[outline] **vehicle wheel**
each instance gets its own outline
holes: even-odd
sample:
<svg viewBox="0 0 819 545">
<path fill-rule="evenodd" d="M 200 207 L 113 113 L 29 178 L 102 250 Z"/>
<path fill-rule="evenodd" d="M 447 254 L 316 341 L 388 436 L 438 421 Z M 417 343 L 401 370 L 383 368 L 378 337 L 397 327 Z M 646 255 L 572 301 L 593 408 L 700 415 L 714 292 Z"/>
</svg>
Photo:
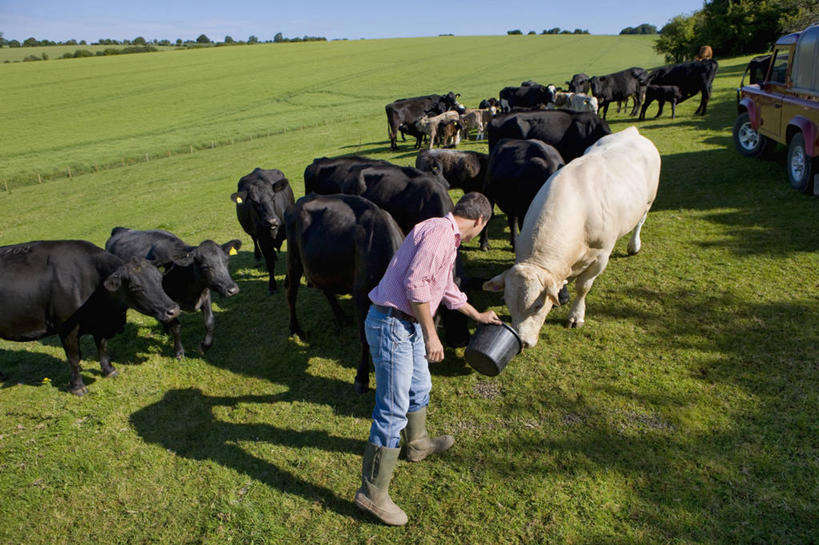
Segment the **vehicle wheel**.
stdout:
<svg viewBox="0 0 819 545">
<path fill-rule="evenodd" d="M 771 145 L 771 141 L 753 129 L 750 121 L 750 117 L 747 112 L 743 112 L 736 119 L 733 130 L 733 138 L 736 149 L 744 156 L 749 157 L 757 157 L 763 154 Z"/>
<path fill-rule="evenodd" d="M 807 194 L 811 194 L 813 190 L 813 177 L 815 173 L 816 160 L 806 154 L 804 137 L 801 132 L 794 135 L 789 145 L 787 157 L 787 171 L 788 177 L 791 187 Z"/>
</svg>

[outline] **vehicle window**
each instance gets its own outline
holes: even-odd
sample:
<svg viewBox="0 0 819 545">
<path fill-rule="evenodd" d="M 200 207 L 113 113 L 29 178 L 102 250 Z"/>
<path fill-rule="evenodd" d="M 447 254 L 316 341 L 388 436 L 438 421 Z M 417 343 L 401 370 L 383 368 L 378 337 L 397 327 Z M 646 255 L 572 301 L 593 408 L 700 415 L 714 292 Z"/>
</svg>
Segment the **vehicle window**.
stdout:
<svg viewBox="0 0 819 545">
<path fill-rule="evenodd" d="M 776 50 L 769 80 L 769 82 L 785 84 L 786 80 L 789 53 L 788 49 L 784 51 Z"/>
<path fill-rule="evenodd" d="M 795 52 L 791 77 L 795 88 L 819 92 L 819 26 L 815 26 L 805 31 L 800 39 Z"/>
</svg>

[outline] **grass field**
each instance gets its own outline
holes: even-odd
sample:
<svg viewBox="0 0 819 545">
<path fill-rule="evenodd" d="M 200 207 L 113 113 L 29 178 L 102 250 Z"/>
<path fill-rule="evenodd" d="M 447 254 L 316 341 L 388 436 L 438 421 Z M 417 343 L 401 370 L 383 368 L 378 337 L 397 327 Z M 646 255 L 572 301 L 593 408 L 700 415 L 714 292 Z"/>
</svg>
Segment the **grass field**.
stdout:
<svg viewBox="0 0 819 545">
<path fill-rule="evenodd" d="M 722 59 L 707 117 L 692 117 L 698 101 L 683 102 L 675 120 L 665 117 L 637 125 L 659 148 L 664 161 L 658 198 L 643 229 L 641 254 L 627 258 L 623 239 L 589 295 L 585 329 L 566 330 L 566 307 L 551 311 L 537 347 L 519 356 L 495 379 L 473 373 L 456 350 L 434 367 L 430 430 L 455 434 L 456 447 L 438 459 L 399 465 L 390 494 L 411 518 L 405 529 L 387 528 L 360 514 L 353 504 L 373 395 L 356 396 L 352 384 L 359 349 L 354 326 L 337 333 L 322 294 L 302 288 L 297 306 L 308 339 L 288 338 L 285 297 L 266 295 L 266 273 L 254 264 L 250 239 L 240 230 L 229 196 L 239 178 L 256 167 L 281 168 L 301 196 L 303 169 L 314 157 L 358 153 L 409 165 L 415 161 L 411 142 L 390 153 L 383 106 L 394 98 L 455 90 L 469 106 L 525 79 L 561 83 L 577 72 L 600 74 L 632 66 L 654 67 L 662 63 L 643 37 L 527 36 L 390 40 L 270 45 L 0 65 L 0 188 L 0 245 L 36 239 L 83 238 L 102 246 L 114 225 L 168 229 L 189 241 L 242 239 L 245 246 L 230 264 L 241 293 L 217 302 L 215 345 L 204 357 L 194 352 L 204 331 L 199 316 L 184 315 L 182 334 L 189 358 L 175 362 L 170 341 L 155 321 L 131 311 L 125 332 L 110 342 L 119 378 L 102 379 L 91 339 L 84 340 L 86 397 L 67 394 L 68 366 L 57 338 L 31 343 L 0 342 L 0 370 L 10 378 L 0 387 L 0 543 L 553 543 L 798 544 L 815 542 L 819 533 L 819 299 L 817 200 L 792 191 L 785 181 L 783 151 L 765 160 L 744 159 L 732 149 L 730 131 L 735 115 L 734 91 L 748 58 Z M 492 252 L 478 252 L 476 240 L 464 247 L 468 273 L 488 277 L 513 263 L 502 217 L 491 223 Z M 498 294 L 472 293 L 474 304 L 508 317 Z M 635 121 L 610 109 L 610 126 L 619 131 Z M 485 142 L 467 142 L 462 149 L 485 150 Z M 284 251 L 275 274 L 284 277 Z"/>
</svg>

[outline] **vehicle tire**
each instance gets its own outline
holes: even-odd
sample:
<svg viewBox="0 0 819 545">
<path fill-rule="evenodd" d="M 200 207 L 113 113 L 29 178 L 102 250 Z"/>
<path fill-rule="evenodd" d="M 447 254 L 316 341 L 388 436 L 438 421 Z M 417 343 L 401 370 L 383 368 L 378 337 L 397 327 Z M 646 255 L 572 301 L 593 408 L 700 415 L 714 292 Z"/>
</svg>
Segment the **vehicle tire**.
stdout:
<svg viewBox="0 0 819 545">
<path fill-rule="evenodd" d="M 788 179 L 791 187 L 807 194 L 812 194 L 813 190 L 813 177 L 816 172 L 816 159 L 810 157 L 806 154 L 804 136 L 800 131 L 793 136 L 788 148 L 787 161 L 787 169 Z"/>
<path fill-rule="evenodd" d="M 744 156 L 749 157 L 756 157 L 760 156 L 771 147 L 772 141 L 760 134 L 752 128 L 748 112 L 743 112 L 736 119 L 733 129 L 733 138 L 736 149 Z"/>
</svg>

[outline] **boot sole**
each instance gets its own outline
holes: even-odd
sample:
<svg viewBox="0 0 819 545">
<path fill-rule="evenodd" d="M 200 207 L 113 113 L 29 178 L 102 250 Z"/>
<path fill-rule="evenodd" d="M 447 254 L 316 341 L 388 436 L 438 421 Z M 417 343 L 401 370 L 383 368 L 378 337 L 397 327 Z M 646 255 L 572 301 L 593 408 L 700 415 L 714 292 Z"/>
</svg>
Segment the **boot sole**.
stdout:
<svg viewBox="0 0 819 545">
<path fill-rule="evenodd" d="M 391 526 L 403 526 L 409 521 L 405 513 L 401 510 L 402 518 L 400 515 L 395 518 L 385 518 L 385 512 L 374 504 L 366 495 L 359 491 L 358 491 L 355 496 L 354 502 L 356 506 L 376 517 L 384 523 Z"/>
</svg>

